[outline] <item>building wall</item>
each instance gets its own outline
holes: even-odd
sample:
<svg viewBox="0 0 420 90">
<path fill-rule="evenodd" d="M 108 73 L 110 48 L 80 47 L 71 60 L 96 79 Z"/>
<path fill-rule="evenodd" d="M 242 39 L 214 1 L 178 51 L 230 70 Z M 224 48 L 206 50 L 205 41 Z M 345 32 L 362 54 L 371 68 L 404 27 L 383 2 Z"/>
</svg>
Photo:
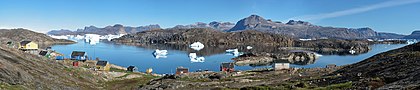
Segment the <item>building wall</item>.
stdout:
<svg viewBox="0 0 420 90">
<path fill-rule="evenodd" d="M 273 66 L 274 71 L 275 70 L 288 69 L 289 69 L 290 65 L 289 63 L 275 63 Z"/>
<path fill-rule="evenodd" d="M 38 44 L 34 43 L 35 42 L 31 42 L 29 43 L 24 46 L 20 46 L 20 45 L 19 43 L 19 48 L 24 49 L 38 49 Z"/>
</svg>

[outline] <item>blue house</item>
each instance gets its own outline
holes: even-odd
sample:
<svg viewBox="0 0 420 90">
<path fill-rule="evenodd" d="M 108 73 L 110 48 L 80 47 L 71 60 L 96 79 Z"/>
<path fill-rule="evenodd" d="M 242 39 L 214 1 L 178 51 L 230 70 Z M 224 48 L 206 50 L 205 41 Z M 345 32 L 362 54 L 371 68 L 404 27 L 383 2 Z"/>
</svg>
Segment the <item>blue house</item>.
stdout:
<svg viewBox="0 0 420 90">
<path fill-rule="evenodd" d="M 83 51 L 73 51 L 71 55 L 71 60 L 86 60 L 87 58 L 87 53 Z"/>
</svg>

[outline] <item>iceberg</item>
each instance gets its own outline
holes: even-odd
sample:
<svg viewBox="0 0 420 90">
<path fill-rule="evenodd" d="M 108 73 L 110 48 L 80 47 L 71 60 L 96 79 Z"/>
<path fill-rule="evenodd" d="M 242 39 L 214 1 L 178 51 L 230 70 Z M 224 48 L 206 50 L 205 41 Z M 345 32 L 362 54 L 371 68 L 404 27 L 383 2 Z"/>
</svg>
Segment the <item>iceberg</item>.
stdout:
<svg viewBox="0 0 420 90">
<path fill-rule="evenodd" d="M 225 53 L 235 56 L 239 56 L 243 54 L 243 53 L 238 51 L 238 49 L 229 49 L 225 51 L 227 52 Z"/>
<path fill-rule="evenodd" d="M 197 57 L 196 53 L 190 53 L 189 56 L 191 62 L 204 62 L 205 60 L 205 58 L 203 57 Z"/>
<path fill-rule="evenodd" d="M 48 35 L 51 37 L 57 39 L 69 39 L 69 37 L 67 36 L 60 36 Z"/>
<path fill-rule="evenodd" d="M 191 48 L 198 51 L 204 48 L 204 45 L 201 43 L 199 42 L 195 42 L 191 44 L 190 47 Z"/>
<path fill-rule="evenodd" d="M 249 50 L 253 48 L 254 47 L 249 46 L 245 47 Z"/>
<path fill-rule="evenodd" d="M 156 49 L 153 53 L 154 55 L 158 55 L 165 56 L 169 53 L 168 52 L 167 50 L 162 50 Z"/>
<path fill-rule="evenodd" d="M 91 44 L 92 45 L 97 45 L 95 44 L 99 43 L 100 39 L 100 35 L 94 34 L 85 34 L 85 42 L 87 42 Z"/>
</svg>

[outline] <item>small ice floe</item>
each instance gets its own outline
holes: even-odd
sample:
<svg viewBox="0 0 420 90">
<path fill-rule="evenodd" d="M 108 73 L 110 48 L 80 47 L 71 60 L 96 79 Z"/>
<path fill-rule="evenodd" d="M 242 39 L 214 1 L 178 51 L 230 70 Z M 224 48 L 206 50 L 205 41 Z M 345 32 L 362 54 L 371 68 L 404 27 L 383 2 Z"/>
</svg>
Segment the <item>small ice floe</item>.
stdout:
<svg viewBox="0 0 420 90">
<path fill-rule="evenodd" d="M 320 57 L 324 55 L 322 55 L 317 53 L 314 53 L 316 57 Z"/>
<path fill-rule="evenodd" d="M 153 56 L 158 59 L 161 58 L 165 58 L 168 56 L 165 56 L 169 53 L 168 52 L 167 50 L 161 50 L 157 49 L 153 52 Z"/>
<path fill-rule="evenodd" d="M 191 48 L 198 51 L 204 48 L 204 44 L 203 44 L 199 42 L 195 42 L 191 44 L 190 47 Z"/>
<path fill-rule="evenodd" d="M 411 39 L 413 40 L 408 40 L 406 41 L 408 45 L 413 44 L 419 42 L 415 39 Z"/>
<path fill-rule="evenodd" d="M 246 48 L 249 50 L 253 48 L 252 46 L 247 46 Z"/>
<path fill-rule="evenodd" d="M 205 60 L 205 58 L 203 57 L 197 57 L 196 53 L 190 53 L 189 56 L 191 62 L 204 62 Z"/>
<path fill-rule="evenodd" d="M 239 56 L 243 54 L 244 53 L 239 52 L 238 49 L 229 49 L 225 51 L 227 52 L 225 53 L 235 56 Z"/>
<path fill-rule="evenodd" d="M 349 53 L 351 54 L 355 54 L 356 51 L 354 50 L 350 50 Z"/>
</svg>

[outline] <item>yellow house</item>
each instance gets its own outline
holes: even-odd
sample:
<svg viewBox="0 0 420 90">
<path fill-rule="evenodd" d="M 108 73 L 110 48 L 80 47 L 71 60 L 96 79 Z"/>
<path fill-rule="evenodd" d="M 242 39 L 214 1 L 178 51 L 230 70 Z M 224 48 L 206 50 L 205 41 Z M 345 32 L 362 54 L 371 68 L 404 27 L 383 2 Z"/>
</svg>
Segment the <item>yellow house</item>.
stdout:
<svg viewBox="0 0 420 90">
<path fill-rule="evenodd" d="M 20 42 L 19 46 L 18 44 L 19 49 L 27 49 L 25 50 L 32 49 L 38 49 L 38 44 L 32 41 L 23 41 L 21 42 Z"/>
<path fill-rule="evenodd" d="M 96 64 L 96 69 L 103 71 L 109 71 L 111 66 L 108 61 L 98 61 Z"/>
</svg>

